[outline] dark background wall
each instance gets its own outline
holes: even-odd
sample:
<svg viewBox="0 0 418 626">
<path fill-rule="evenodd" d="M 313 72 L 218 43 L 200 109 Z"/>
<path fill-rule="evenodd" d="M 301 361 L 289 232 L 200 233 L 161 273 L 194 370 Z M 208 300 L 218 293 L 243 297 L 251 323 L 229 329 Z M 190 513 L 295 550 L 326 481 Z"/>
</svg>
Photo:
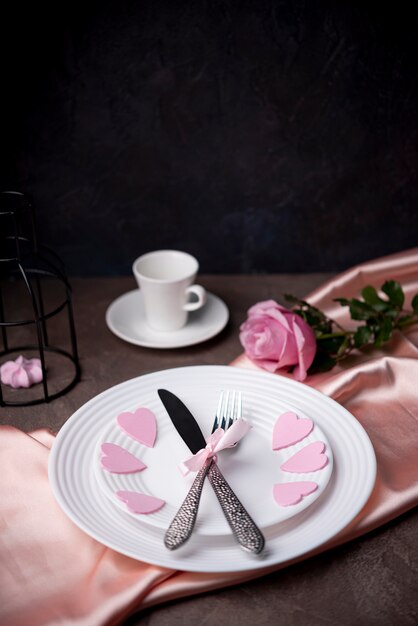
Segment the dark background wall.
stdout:
<svg viewBox="0 0 418 626">
<path fill-rule="evenodd" d="M 69 2 L 18 4 L 3 8 L 1 47 L 3 85 L 1 125 L 1 188 L 27 191 L 35 197 L 42 237 L 64 257 L 70 274 L 128 274 L 133 258 L 146 251 L 164 247 L 186 249 L 199 257 L 204 272 L 259 272 L 339 270 L 359 261 L 417 244 L 418 220 L 417 199 L 418 25 L 412 14 L 413 3 L 362 3 L 303 0 L 268 2 L 127 0 L 94 2 L 87 0 L 78 7 Z"/>
</svg>

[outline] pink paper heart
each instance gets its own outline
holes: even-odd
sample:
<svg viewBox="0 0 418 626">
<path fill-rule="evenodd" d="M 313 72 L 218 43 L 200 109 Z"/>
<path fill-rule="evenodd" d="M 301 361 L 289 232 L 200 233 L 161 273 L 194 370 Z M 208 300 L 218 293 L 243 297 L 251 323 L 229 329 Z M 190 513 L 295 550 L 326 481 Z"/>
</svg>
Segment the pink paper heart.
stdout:
<svg viewBox="0 0 418 626">
<path fill-rule="evenodd" d="M 155 416 L 149 409 L 143 408 L 139 408 L 134 412 L 124 412 L 117 416 L 116 420 L 121 429 L 130 436 L 141 443 L 149 447 L 153 447 L 155 442 L 157 429 Z"/>
<path fill-rule="evenodd" d="M 112 443 L 107 442 L 101 444 L 101 449 L 102 453 L 101 462 L 102 467 L 108 471 L 114 473 L 124 474 L 138 472 L 146 468 L 146 465 L 132 454 L 120 446 Z"/>
<path fill-rule="evenodd" d="M 155 512 L 164 507 L 165 501 L 155 497 L 137 492 L 127 491 L 119 491 L 115 494 L 120 500 L 126 504 L 129 511 L 136 514 L 150 514 Z"/>
<path fill-rule="evenodd" d="M 300 502 L 304 496 L 306 496 L 316 491 L 318 487 L 317 483 L 309 481 L 298 481 L 300 482 L 282 483 L 278 483 L 273 486 L 273 495 L 277 503 L 281 506 L 285 506 L 294 505 Z"/>
<path fill-rule="evenodd" d="M 324 452 L 325 448 L 325 443 L 318 441 L 305 446 L 281 465 L 281 469 L 288 472 L 301 473 L 311 472 L 319 470 L 326 466 L 328 462 L 328 458 Z"/>
<path fill-rule="evenodd" d="M 286 412 L 278 417 L 275 424 L 273 432 L 273 442 L 272 446 L 273 450 L 278 450 L 287 447 L 296 443 L 307 437 L 312 430 L 314 425 L 312 420 L 307 418 L 300 418 L 293 412 Z"/>
</svg>

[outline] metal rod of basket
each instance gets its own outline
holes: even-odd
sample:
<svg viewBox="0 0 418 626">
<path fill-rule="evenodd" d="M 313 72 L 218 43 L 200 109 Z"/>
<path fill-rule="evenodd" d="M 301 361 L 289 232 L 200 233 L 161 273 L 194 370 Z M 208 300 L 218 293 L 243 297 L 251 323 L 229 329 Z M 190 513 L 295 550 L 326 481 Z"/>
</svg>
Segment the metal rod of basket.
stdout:
<svg viewBox="0 0 418 626">
<path fill-rule="evenodd" d="M 56 253 L 38 242 L 34 209 L 30 198 L 18 192 L 0 192 L 0 218 L 8 220 L 9 229 L 0 230 L 6 233 L 0 243 L 0 268 L 2 277 L 8 286 L 7 293 L 0 287 L 0 321 L 2 348 L 0 352 L 0 364 L 5 362 L 7 356 L 17 353 L 34 352 L 39 356 L 42 372 L 42 395 L 28 395 L 27 389 L 11 390 L 0 384 L 0 406 L 28 406 L 50 401 L 65 394 L 78 383 L 81 375 L 72 300 L 72 290 L 65 273 L 64 265 Z M 70 350 L 50 343 L 48 330 L 48 323 L 59 314 L 66 315 Z M 68 368 L 72 368 L 72 375 L 65 377 L 63 382 L 56 379 L 56 374 L 48 368 L 48 358 L 53 355 L 63 364 L 68 375 Z M 24 329 L 25 326 L 35 330 L 35 342 L 13 342 L 10 334 L 16 329 Z M 45 299 L 44 288 L 47 281 L 58 287 L 54 290 L 63 294 L 62 300 L 53 306 L 48 305 Z M 21 284 L 23 289 L 23 297 L 28 303 L 29 313 L 22 317 L 17 297 L 9 293 L 19 289 Z M 24 216 L 28 218 L 29 232 L 24 234 Z M 2 240 L 5 252 L 2 254 Z M 51 391 L 51 381 L 54 387 Z"/>
</svg>

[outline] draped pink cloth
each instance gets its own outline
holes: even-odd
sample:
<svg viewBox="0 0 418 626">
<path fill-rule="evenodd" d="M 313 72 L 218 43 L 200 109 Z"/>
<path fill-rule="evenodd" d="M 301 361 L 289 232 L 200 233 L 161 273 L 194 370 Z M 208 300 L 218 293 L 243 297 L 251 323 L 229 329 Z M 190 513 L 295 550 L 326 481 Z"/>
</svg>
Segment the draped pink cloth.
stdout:
<svg viewBox="0 0 418 626">
<path fill-rule="evenodd" d="M 48 453 L 54 439 L 53 435 L 43 429 L 29 435 L 8 426 L 0 428 L 0 625 L 5 626 L 45 626 L 54 624 L 78 626 L 96 626 L 116 624 L 133 611 L 171 599 L 225 586 L 260 576 L 277 568 L 234 574 L 196 574 L 170 570 L 145 564 L 116 553 L 88 537 L 66 517 L 54 500 L 47 478 Z M 418 411 L 417 392 L 418 370 L 418 330 L 410 329 L 407 334 L 396 333 L 391 342 L 379 350 L 370 349 L 361 354 L 355 354 L 329 373 L 308 377 L 306 382 L 332 397 L 354 414 L 369 434 L 377 454 L 378 472 L 376 485 L 370 500 L 356 519 L 333 540 L 316 551 L 322 551 L 361 535 L 412 508 L 418 503 Z M 418 248 L 359 265 L 332 279 L 308 297 L 309 301 L 348 326 L 346 312 L 332 301 L 336 296 L 353 297 L 366 283 L 379 287 L 387 277 L 401 281 L 407 295 L 407 304 L 418 289 Z M 233 365 L 258 369 L 243 355 Z"/>
</svg>

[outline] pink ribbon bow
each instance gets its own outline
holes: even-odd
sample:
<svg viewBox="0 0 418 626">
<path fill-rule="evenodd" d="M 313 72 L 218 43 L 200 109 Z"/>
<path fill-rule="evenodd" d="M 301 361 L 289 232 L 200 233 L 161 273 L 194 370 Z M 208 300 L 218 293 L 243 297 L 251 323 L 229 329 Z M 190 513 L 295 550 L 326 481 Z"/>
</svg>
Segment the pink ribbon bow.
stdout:
<svg viewBox="0 0 418 626">
<path fill-rule="evenodd" d="M 230 428 L 225 431 L 221 428 L 216 429 L 206 440 L 207 444 L 205 448 L 203 448 L 193 455 L 184 460 L 180 464 L 180 469 L 184 476 L 191 472 L 197 472 L 202 468 L 208 459 L 214 457 L 217 453 L 223 449 L 232 447 L 247 434 L 251 427 L 246 421 L 240 418 L 233 423 Z"/>
</svg>

